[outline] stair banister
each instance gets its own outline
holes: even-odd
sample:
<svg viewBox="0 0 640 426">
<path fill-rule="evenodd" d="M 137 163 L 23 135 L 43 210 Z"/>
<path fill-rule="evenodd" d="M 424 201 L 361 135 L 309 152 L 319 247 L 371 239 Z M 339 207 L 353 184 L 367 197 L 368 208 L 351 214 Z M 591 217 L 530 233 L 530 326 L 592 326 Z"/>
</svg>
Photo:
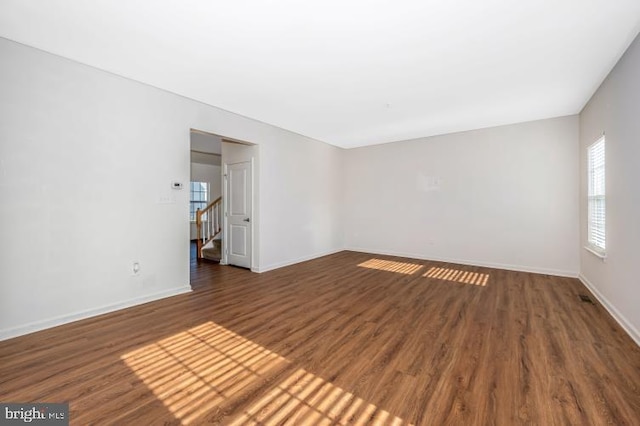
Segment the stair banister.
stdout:
<svg viewBox="0 0 640 426">
<path fill-rule="evenodd" d="M 197 209 L 196 214 L 197 240 L 197 258 L 202 259 L 202 248 L 222 231 L 221 224 L 222 223 L 221 216 L 222 209 L 221 208 L 222 197 L 219 197 L 209 204 L 203 209 Z"/>
</svg>

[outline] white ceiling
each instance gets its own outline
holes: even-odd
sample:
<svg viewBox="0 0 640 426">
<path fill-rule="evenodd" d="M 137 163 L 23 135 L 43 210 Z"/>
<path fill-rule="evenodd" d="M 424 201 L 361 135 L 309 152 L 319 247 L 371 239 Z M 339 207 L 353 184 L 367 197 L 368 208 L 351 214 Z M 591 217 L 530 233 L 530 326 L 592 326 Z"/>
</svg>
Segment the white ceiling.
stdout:
<svg viewBox="0 0 640 426">
<path fill-rule="evenodd" d="M 578 113 L 640 29 L 640 0 L 339 0 L 308 1 L 292 0 L 119 0 L 1 0 L 0 5 L 0 32 L 1 36 L 342 147 L 360 146 Z"/>
</svg>

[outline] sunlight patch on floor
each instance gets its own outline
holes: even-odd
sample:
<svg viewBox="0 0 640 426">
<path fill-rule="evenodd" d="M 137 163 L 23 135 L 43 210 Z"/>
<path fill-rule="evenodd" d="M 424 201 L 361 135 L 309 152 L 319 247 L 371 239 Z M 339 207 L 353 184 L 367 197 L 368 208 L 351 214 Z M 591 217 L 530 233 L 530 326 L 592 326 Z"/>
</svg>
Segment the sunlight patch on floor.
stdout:
<svg viewBox="0 0 640 426">
<path fill-rule="evenodd" d="M 489 279 L 489 274 L 465 271 L 441 267 L 431 267 L 423 276 L 425 277 L 438 279 L 480 286 L 486 286 Z"/>
<path fill-rule="evenodd" d="M 278 424 L 307 425 L 363 425 L 373 424 L 396 425 L 408 424 L 401 419 L 378 407 L 300 368 L 280 383 L 247 409 L 244 414 L 229 424 L 233 426 Z"/>
<path fill-rule="evenodd" d="M 357 265 L 357 266 L 371 269 L 375 269 L 384 271 L 400 273 L 409 275 L 414 273 L 421 269 L 423 265 L 378 259 L 371 259 L 364 262 Z"/>
<path fill-rule="evenodd" d="M 121 358 L 127 365 L 182 424 L 199 423 L 217 412 L 222 412 L 248 396 L 252 402 L 238 417 L 221 419 L 226 424 L 240 425 L 251 424 L 372 424 L 404 424 L 402 420 L 309 372 L 299 368 L 279 382 L 265 388 L 264 394 L 250 395 L 266 384 L 267 373 L 272 369 L 282 369 L 292 364 L 287 359 L 213 322 L 205 323 L 125 354 Z"/>
<path fill-rule="evenodd" d="M 211 410 L 220 405 L 236 393 L 255 382 L 261 380 L 262 375 L 270 369 L 288 363 L 284 358 L 212 322 L 208 322 L 201 325 L 169 337 L 125 355 L 121 358 L 178 419 L 185 423 L 190 423 Z"/>
</svg>

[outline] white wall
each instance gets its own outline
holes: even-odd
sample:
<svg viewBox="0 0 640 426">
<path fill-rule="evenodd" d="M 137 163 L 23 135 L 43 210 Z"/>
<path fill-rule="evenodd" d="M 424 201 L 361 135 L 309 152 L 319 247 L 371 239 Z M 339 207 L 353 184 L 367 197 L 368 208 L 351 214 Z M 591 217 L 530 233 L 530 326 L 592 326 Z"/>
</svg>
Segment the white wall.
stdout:
<svg viewBox="0 0 640 426">
<path fill-rule="evenodd" d="M 191 163 L 191 173 L 190 177 L 191 181 L 204 182 L 208 182 L 210 190 L 209 197 L 211 202 L 221 196 L 222 190 L 222 170 L 221 166 L 207 164 Z"/>
<path fill-rule="evenodd" d="M 346 246 L 354 250 L 474 264 L 576 276 L 578 269 L 578 160 L 578 117 L 566 117 L 354 149 L 346 152 Z"/>
<path fill-rule="evenodd" d="M 206 153 L 221 154 L 221 147 L 222 139 L 220 136 L 212 134 L 204 134 L 199 132 L 196 128 L 191 134 L 190 138 L 192 151 L 202 152 Z"/>
<path fill-rule="evenodd" d="M 640 345 L 640 281 L 638 271 L 640 260 L 640 77 L 640 36 L 632 44 L 580 114 L 580 141 L 581 187 L 580 212 L 581 246 L 587 245 L 587 209 L 586 148 L 604 133 L 606 134 L 606 222 L 607 258 L 605 262 L 581 247 L 580 252 L 581 266 L 580 271 L 582 279 Z"/>
<path fill-rule="evenodd" d="M 205 182 L 209 183 L 209 200 L 213 201 L 222 195 L 222 170 L 221 166 L 191 162 L 191 169 L 190 180 L 196 182 Z M 197 227 L 194 221 L 190 223 L 190 239 L 192 240 L 197 238 Z"/>
<path fill-rule="evenodd" d="M 170 188 L 171 180 L 189 182 L 191 128 L 259 144 L 261 160 L 260 175 L 261 219 L 260 270 L 339 250 L 342 246 L 339 198 L 342 180 L 339 170 L 341 150 L 310 139 L 0 38 L 0 201 L 0 338 L 5 338 L 91 315 L 189 290 L 189 259 L 188 190 L 177 191 Z M 140 261 L 141 275 L 132 277 L 132 262 Z"/>
<path fill-rule="evenodd" d="M 277 141 L 278 150 L 269 150 L 260 145 L 260 184 L 259 200 L 260 228 L 260 271 L 272 269 L 316 257 L 328 253 L 328 247 L 332 251 L 338 251 L 343 248 L 344 210 L 343 188 L 345 184 L 342 165 L 344 150 L 321 144 L 301 144 L 295 138 L 283 139 Z M 340 230 L 338 234 L 326 230 Z"/>
</svg>

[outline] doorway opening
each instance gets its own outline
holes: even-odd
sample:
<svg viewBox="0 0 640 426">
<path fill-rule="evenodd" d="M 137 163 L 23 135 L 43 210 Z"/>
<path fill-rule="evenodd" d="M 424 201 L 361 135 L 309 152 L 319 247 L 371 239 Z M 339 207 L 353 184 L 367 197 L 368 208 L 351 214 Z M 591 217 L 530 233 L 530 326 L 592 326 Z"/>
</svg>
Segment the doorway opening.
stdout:
<svg viewBox="0 0 640 426">
<path fill-rule="evenodd" d="M 257 228 L 257 177 L 258 145 L 191 128 L 190 139 L 191 145 L 190 150 L 191 162 L 189 222 L 190 230 L 190 257 L 192 266 L 198 262 L 217 262 L 223 265 L 232 265 L 254 270 L 257 269 L 257 246 L 256 242 Z"/>
</svg>

